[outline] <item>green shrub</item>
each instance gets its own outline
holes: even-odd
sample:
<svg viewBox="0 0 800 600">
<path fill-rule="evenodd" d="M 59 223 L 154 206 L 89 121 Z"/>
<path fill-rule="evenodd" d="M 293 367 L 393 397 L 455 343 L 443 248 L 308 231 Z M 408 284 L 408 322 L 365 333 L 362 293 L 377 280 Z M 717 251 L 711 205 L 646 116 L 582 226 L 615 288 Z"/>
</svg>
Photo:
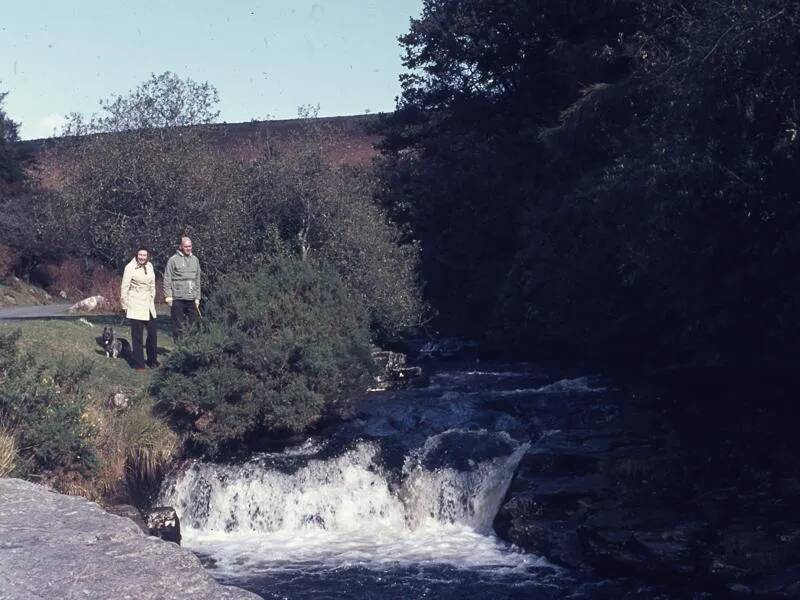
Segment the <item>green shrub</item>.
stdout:
<svg viewBox="0 0 800 600">
<path fill-rule="evenodd" d="M 21 332 L 17 331 L 0 331 L 0 421 L 5 429 L 13 432 L 17 449 L 16 472 L 25 475 L 35 472 L 81 469 L 90 469 L 96 466 L 96 458 L 89 440 L 91 428 L 81 419 L 87 404 L 81 392 L 81 385 L 91 371 L 88 363 L 74 364 L 61 360 L 53 368 L 40 364 L 30 355 L 19 351 L 17 344 Z"/>
<path fill-rule="evenodd" d="M 213 456 L 258 442 L 259 437 L 273 433 L 302 431 L 329 414 L 346 409 L 350 396 L 364 389 L 371 367 L 367 313 L 361 304 L 350 295 L 334 271 L 289 257 L 279 257 L 254 272 L 223 276 L 207 304 L 206 326 L 187 337 L 166 360 L 152 387 L 161 408 L 178 431 L 187 435 L 190 450 Z"/>
</svg>

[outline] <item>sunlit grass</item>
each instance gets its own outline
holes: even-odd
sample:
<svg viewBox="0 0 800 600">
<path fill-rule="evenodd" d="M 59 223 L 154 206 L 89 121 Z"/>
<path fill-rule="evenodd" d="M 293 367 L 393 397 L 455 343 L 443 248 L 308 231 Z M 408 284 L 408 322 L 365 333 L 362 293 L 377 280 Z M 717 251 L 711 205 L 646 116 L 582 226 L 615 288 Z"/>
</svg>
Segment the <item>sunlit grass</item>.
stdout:
<svg viewBox="0 0 800 600">
<path fill-rule="evenodd" d="M 99 342 L 103 326 L 113 326 L 118 335 L 130 341 L 130 327 L 117 316 L 88 316 L 6 321 L 0 322 L 0 328 L 21 329 L 20 347 L 30 352 L 43 363 L 50 364 L 63 359 L 74 361 L 87 360 L 93 367 L 87 383 L 87 392 L 95 399 L 103 401 L 115 392 L 122 391 L 128 394 L 135 394 L 148 387 L 153 371 L 136 372 L 128 361 L 122 358 L 107 358 Z M 170 332 L 170 323 L 167 317 L 157 319 L 159 360 L 173 348 Z"/>
</svg>

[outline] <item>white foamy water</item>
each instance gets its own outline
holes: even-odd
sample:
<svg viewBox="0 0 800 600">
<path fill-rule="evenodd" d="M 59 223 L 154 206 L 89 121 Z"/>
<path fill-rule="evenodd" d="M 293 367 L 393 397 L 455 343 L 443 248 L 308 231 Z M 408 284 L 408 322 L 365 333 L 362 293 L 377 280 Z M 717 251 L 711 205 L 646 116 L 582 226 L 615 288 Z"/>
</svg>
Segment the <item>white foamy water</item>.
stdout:
<svg viewBox="0 0 800 600">
<path fill-rule="evenodd" d="M 510 455 L 479 461 L 467 459 L 469 469 L 446 467 L 431 469 L 424 467 L 424 460 L 439 449 L 442 444 L 443 435 L 429 437 L 423 447 L 406 460 L 401 496 L 409 526 L 415 529 L 421 526 L 434 527 L 441 524 L 457 524 L 466 526 L 479 533 L 491 534 L 493 520 L 499 508 L 517 465 L 528 448 L 528 444 L 519 445 Z"/>
<path fill-rule="evenodd" d="M 540 387 L 493 391 L 492 394 L 498 396 L 510 396 L 532 394 L 558 394 L 581 393 L 597 393 L 606 391 L 607 388 L 597 385 L 593 377 L 579 377 L 563 379 Z"/>
<path fill-rule="evenodd" d="M 343 454 L 331 459 L 302 458 L 304 464 L 290 468 L 256 460 L 239 466 L 195 463 L 164 488 L 160 502 L 173 506 L 180 516 L 185 545 L 215 560 L 214 569 L 227 574 L 292 570 L 361 567 L 380 570 L 404 565 L 445 564 L 461 569 L 518 570 L 545 564 L 540 558 L 516 552 L 492 534 L 492 523 L 516 467 L 529 446 L 497 433 L 450 431 L 430 438 L 423 447 L 408 456 L 401 474 L 393 478 L 385 473 L 378 459 L 378 446 L 362 441 Z M 457 462 L 447 461 L 460 444 L 468 446 Z M 482 455 L 474 449 L 475 441 L 484 441 Z M 285 456 L 303 456 L 296 451 Z"/>
</svg>

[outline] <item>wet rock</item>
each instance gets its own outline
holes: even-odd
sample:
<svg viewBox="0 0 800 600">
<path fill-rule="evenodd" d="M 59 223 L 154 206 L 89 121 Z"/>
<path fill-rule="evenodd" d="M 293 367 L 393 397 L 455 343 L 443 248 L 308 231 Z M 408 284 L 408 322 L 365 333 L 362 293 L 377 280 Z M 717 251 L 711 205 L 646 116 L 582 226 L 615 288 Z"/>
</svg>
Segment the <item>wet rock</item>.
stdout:
<svg viewBox="0 0 800 600">
<path fill-rule="evenodd" d="M 525 455 L 520 463 L 519 470 L 529 473 L 540 475 L 565 476 L 572 476 L 587 475 L 597 473 L 599 465 L 599 457 L 585 454 L 561 454 L 552 452 L 547 449 L 535 448 Z"/>
<path fill-rule="evenodd" d="M 187 550 L 143 534 L 132 520 L 110 514 L 86 499 L 57 494 L 42 486 L 15 479 L 0 479 L 0 596 L 5 600 L 84 598 L 134 598 L 138 600 L 236 600 L 255 599 L 259 597 L 238 588 L 220 585 L 203 569 L 197 557 Z"/>
<path fill-rule="evenodd" d="M 572 506 L 582 499 L 593 499 L 599 497 L 608 486 L 608 482 L 604 476 L 599 474 L 569 477 L 527 476 L 519 476 L 514 479 L 512 489 L 525 489 L 524 494 L 538 502 L 544 504 L 560 506 L 562 510 Z"/>
<path fill-rule="evenodd" d="M 781 598 L 800 598 L 800 564 L 795 564 L 776 573 L 756 579 L 751 584 L 752 591 L 763 596 Z"/>
<path fill-rule="evenodd" d="M 443 338 L 445 339 L 433 340 L 425 343 L 419 351 L 421 357 L 426 358 L 452 359 L 457 358 L 462 358 L 475 353 L 478 348 L 477 342 L 463 340 L 456 338 Z"/>
<path fill-rule="evenodd" d="M 705 574 L 704 561 L 700 558 L 706 553 L 710 532 L 707 522 L 701 521 L 686 521 L 682 512 L 656 506 L 625 506 L 609 501 L 606 506 L 594 506 L 577 530 L 587 561 L 600 572 L 611 575 L 636 575 L 650 577 L 688 577 Z"/>
<path fill-rule="evenodd" d="M 577 535 L 574 519 L 559 519 L 551 508 L 543 505 L 530 495 L 514 497 L 501 508 L 494 522 L 495 531 L 502 537 L 525 551 L 543 555 L 553 562 L 573 567 L 583 568 L 587 567 Z"/>
<path fill-rule="evenodd" d="M 181 540 L 180 526 L 180 522 L 176 512 L 172 507 L 155 507 L 145 512 L 145 523 L 150 534 L 163 540 L 180 544 Z"/>
<path fill-rule="evenodd" d="M 370 391 L 382 391 L 390 389 L 398 389 L 410 387 L 420 387 L 428 384 L 428 379 L 420 366 L 406 366 L 406 356 L 401 353 L 375 348 L 372 352 L 372 359 L 381 371 L 375 378 L 375 383 Z"/>
<path fill-rule="evenodd" d="M 396 369 L 405 367 L 406 363 L 406 355 L 402 353 L 379 349 L 380 348 L 373 348 L 371 355 L 373 360 L 380 370 L 387 372 Z"/>
</svg>

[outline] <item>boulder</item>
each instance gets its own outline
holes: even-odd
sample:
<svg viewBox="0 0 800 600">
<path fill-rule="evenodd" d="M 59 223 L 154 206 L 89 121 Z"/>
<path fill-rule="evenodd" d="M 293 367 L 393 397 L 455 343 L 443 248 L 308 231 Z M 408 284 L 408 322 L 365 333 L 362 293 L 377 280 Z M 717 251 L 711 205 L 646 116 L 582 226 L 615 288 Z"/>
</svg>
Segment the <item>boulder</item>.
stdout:
<svg viewBox="0 0 800 600">
<path fill-rule="evenodd" d="M 240 589 L 219 584 L 203 568 L 198 558 L 188 550 L 144 534 L 131 519 L 110 514 L 86 499 L 58 494 L 42 486 L 17 479 L 0 479 L 0 596 L 5 600 L 84 598 L 105 598 L 147 600 L 256 600 L 258 596 Z"/>
<path fill-rule="evenodd" d="M 545 556 L 552 562 L 578 568 L 586 567 L 582 549 L 578 539 L 574 520 L 567 518 L 562 518 L 554 511 L 538 502 L 530 495 L 518 495 L 502 506 L 494 522 L 495 529 L 498 535 L 524 550 Z"/>
<path fill-rule="evenodd" d="M 110 308 L 110 304 L 104 296 L 100 295 L 94 295 L 86 298 L 72 305 L 68 310 L 70 313 L 83 312 L 91 312 L 101 310 L 107 310 Z"/>
</svg>

